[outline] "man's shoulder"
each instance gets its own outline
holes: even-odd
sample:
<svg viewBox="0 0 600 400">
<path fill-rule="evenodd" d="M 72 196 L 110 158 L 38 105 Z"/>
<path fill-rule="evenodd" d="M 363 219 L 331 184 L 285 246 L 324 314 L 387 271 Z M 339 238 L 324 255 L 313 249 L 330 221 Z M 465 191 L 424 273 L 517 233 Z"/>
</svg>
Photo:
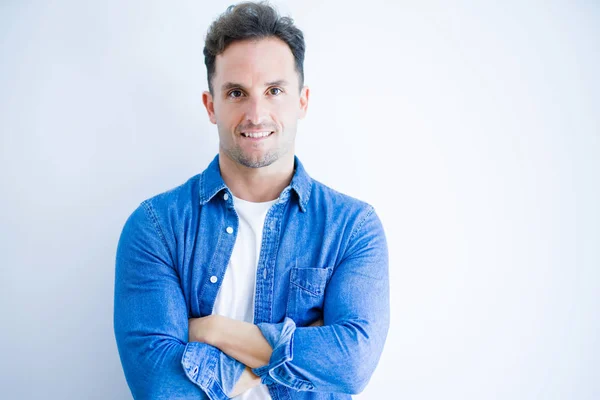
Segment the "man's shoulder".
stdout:
<svg viewBox="0 0 600 400">
<path fill-rule="evenodd" d="M 167 190 L 154 195 L 142 201 L 141 204 L 149 206 L 155 210 L 160 211 L 176 208 L 184 207 L 198 202 L 199 194 L 199 188 L 201 183 L 202 175 L 201 173 L 190 178 L 183 183 L 179 185 Z"/>
<path fill-rule="evenodd" d="M 191 216 L 194 209 L 193 205 L 198 196 L 197 190 L 200 178 L 200 174 L 192 177 L 182 184 L 154 195 L 139 202 L 136 208 L 129 215 L 123 227 L 121 235 L 120 243 L 126 243 L 134 241 L 146 240 L 150 237 L 159 237 L 164 245 L 169 242 L 168 238 L 173 227 L 180 225 L 181 221 Z"/>
<path fill-rule="evenodd" d="M 199 204 L 199 188 L 201 184 L 202 175 L 201 173 L 188 178 L 184 183 L 153 195 L 139 202 L 136 208 L 129 217 L 130 223 L 144 225 L 148 224 L 163 228 L 178 225 L 181 221 L 192 217 L 198 207 L 193 206 Z"/>
<path fill-rule="evenodd" d="M 338 209 L 343 208 L 346 212 L 350 211 L 363 212 L 369 212 L 373 209 L 372 205 L 365 201 L 357 198 L 333 188 L 313 178 L 312 180 L 313 188 L 312 186 L 311 200 L 320 208 L 327 207 L 325 208 Z"/>
<path fill-rule="evenodd" d="M 333 232 L 341 237 L 344 242 L 349 243 L 353 238 L 364 237 L 365 230 L 362 227 L 370 227 L 367 229 L 378 226 L 380 222 L 374 207 L 368 202 L 340 191 L 313 179 L 313 186 L 311 196 L 308 207 L 309 213 L 318 222 L 317 225 L 326 226 L 326 231 Z"/>
</svg>

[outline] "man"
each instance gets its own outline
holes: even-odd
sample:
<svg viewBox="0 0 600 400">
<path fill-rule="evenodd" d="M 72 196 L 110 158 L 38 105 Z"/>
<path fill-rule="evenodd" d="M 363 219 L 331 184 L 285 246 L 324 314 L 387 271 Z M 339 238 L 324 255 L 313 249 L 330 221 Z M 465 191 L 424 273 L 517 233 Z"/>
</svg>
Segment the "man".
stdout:
<svg viewBox="0 0 600 400">
<path fill-rule="evenodd" d="M 176 188 L 143 201 L 126 221 L 117 249 L 114 312 L 115 335 L 127 382 L 135 398 L 262 399 L 345 399 L 363 390 L 378 362 L 389 326 L 388 266 L 387 247 L 381 222 L 370 205 L 339 193 L 310 178 L 293 151 L 297 124 L 307 111 L 310 90 L 303 83 L 304 38 L 290 18 L 282 18 L 267 4 L 244 3 L 230 8 L 211 25 L 204 48 L 209 90 L 202 95 L 210 121 L 217 126 L 220 140 L 219 153 L 205 171 Z"/>
</svg>

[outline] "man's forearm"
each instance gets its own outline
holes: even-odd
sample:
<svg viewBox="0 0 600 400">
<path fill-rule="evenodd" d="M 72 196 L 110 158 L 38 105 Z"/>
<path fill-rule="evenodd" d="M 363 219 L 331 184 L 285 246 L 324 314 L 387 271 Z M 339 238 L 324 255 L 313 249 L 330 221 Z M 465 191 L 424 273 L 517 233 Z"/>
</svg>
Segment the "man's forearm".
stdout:
<svg viewBox="0 0 600 400">
<path fill-rule="evenodd" d="M 207 317 L 192 319 L 190 321 L 189 340 L 203 342 L 213 346 L 219 349 L 226 354 L 253 369 L 263 366 L 268 364 L 272 353 L 272 348 L 257 326 L 253 324 L 216 315 L 212 315 Z"/>
<path fill-rule="evenodd" d="M 272 353 L 272 348 L 258 327 L 253 324 L 217 315 L 213 315 L 201 318 L 193 318 L 189 320 L 189 341 L 196 341 L 205 343 L 216 347 L 224 353 L 249 367 L 254 369 L 268 364 Z M 308 326 L 314 327 L 319 326 L 323 326 L 323 320 L 319 319 Z M 257 376 L 250 371 L 253 377 Z"/>
</svg>

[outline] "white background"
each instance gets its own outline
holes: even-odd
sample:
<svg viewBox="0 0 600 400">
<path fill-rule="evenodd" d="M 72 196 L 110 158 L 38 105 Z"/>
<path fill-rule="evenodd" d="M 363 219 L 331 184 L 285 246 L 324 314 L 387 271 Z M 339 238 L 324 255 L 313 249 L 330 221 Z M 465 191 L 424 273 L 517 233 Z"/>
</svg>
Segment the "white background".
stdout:
<svg viewBox="0 0 600 400">
<path fill-rule="evenodd" d="M 600 5 L 593 1 L 553 2 L 389 2 L 372 0 L 367 2 L 298 1 L 278 3 L 283 14 L 291 13 L 307 38 L 306 83 L 312 89 L 308 117 L 300 123 L 296 151 L 312 177 L 375 206 L 384 224 L 390 248 L 392 322 L 384 354 L 370 384 L 359 399 L 600 399 L 600 102 Z M 219 1 L 0 1 L 0 130 L 1 134 L 0 259 L 0 397 L 8 399 L 130 399 L 115 344 L 112 321 L 115 249 L 124 221 L 142 200 L 178 185 L 204 169 L 217 151 L 218 137 L 201 104 L 201 92 L 207 88 L 202 52 L 204 35 L 211 21 L 231 3 Z"/>
</svg>

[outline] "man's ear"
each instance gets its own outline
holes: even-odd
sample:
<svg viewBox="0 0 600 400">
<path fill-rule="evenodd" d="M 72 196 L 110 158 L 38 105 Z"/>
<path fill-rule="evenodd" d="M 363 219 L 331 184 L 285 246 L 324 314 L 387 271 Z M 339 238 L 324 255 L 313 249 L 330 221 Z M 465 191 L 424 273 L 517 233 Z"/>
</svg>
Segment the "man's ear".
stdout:
<svg viewBox="0 0 600 400">
<path fill-rule="evenodd" d="M 207 111 L 210 121 L 214 124 L 217 124 L 214 109 L 214 105 L 213 98 L 212 94 L 208 91 L 204 91 L 202 95 L 202 100 L 205 107 Z"/>
<path fill-rule="evenodd" d="M 300 108 L 299 117 L 300 119 L 304 118 L 307 112 L 309 97 L 310 91 L 308 87 L 307 86 L 303 86 L 303 87 L 300 94 Z"/>
</svg>

